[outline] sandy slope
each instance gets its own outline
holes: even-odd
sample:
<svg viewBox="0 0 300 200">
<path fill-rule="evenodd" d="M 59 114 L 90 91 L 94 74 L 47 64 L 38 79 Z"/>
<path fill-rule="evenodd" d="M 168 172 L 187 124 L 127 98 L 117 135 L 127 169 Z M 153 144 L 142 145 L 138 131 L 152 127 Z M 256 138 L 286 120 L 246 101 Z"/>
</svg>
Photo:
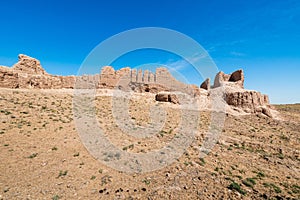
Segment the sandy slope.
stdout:
<svg viewBox="0 0 300 200">
<path fill-rule="evenodd" d="M 221 136 L 211 152 L 203 159 L 199 159 L 199 148 L 202 144 L 210 123 L 211 115 L 209 111 L 201 112 L 195 140 L 182 156 L 169 166 L 153 172 L 128 174 L 108 167 L 94 158 L 90 154 L 82 143 L 76 130 L 73 118 L 72 95 L 72 90 L 45 90 L 41 91 L 15 90 L 1 89 L 0 96 L 0 199 L 267 199 L 271 198 L 284 199 L 300 199 L 299 172 L 300 160 L 299 156 L 300 146 L 299 142 L 300 126 L 300 105 L 283 105 L 275 107 L 282 113 L 282 120 L 277 120 L 258 115 L 233 116 L 227 114 Z M 99 95 L 96 99 L 98 122 L 105 132 L 110 141 L 124 151 L 138 153 L 146 153 L 162 147 L 177 134 L 176 128 L 180 120 L 180 110 L 168 103 L 156 103 L 149 94 L 132 99 L 129 106 L 131 118 L 141 125 L 149 124 L 149 107 L 154 106 L 161 106 L 166 110 L 167 118 L 161 131 L 151 138 L 135 138 L 121 131 L 116 124 L 112 111 L 110 95 Z"/>
</svg>

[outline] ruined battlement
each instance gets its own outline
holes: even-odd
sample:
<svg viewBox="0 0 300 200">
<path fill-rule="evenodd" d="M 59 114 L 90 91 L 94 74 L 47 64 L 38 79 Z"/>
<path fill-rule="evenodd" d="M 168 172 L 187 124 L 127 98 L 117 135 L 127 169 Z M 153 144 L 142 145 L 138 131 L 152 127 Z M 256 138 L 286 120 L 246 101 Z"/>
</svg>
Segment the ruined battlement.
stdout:
<svg viewBox="0 0 300 200">
<path fill-rule="evenodd" d="M 117 70 L 110 66 L 106 66 L 102 68 L 100 73 L 95 75 L 69 76 L 59 76 L 48 74 L 42 67 L 40 63 L 37 59 L 21 54 L 19 56 L 19 61 L 11 67 L 0 66 L 0 87 L 9 88 L 31 88 L 42 89 L 83 88 L 95 88 L 99 89 L 104 88 L 119 88 L 130 89 L 129 84 L 131 88 L 135 85 L 146 86 L 145 90 L 152 91 L 152 90 L 146 88 L 150 85 L 156 89 L 154 91 L 165 90 L 170 90 L 187 91 L 185 90 L 191 86 L 180 82 L 175 79 L 166 68 L 157 68 L 154 73 L 148 70 L 134 69 L 127 67 Z"/>
<path fill-rule="evenodd" d="M 173 92 L 171 91 L 182 92 L 197 97 L 203 98 L 207 100 L 212 95 L 220 89 L 225 89 L 224 101 L 229 105 L 242 110 L 248 113 L 253 113 L 262 112 L 269 116 L 272 116 L 268 111 L 269 100 L 268 96 L 258 92 L 244 89 L 244 75 L 243 70 L 237 70 L 231 74 L 227 74 L 220 72 L 216 75 L 213 86 L 210 83 L 210 79 L 206 79 L 199 87 L 194 85 L 189 85 L 176 80 L 166 68 L 158 67 L 154 73 L 148 70 L 132 69 L 128 67 L 117 70 L 110 66 L 106 66 L 102 68 L 100 73 L 93 75 L 71 76 L 57 76 L 49 74 L 43 69 L 40 63 L 37 59 L 21 54 L 17 63 L 11 67 L 0 66 L 0 88 L 50 89 L 89 89 L 112 89 L 116 88 L 125 91 L 146 92 L 157 93 L 162 91 Z"/>
<path fill-rule="evenodd" d="M 168 88 L 172 88 L 175 90 L 180 90 L 178 91 L 185 90 L 188 86 L 188 85 L 178 81 L 171 74 L 166 68 L 157 68 L 154 74 L 153 72 L 152 72 L 148 70 L 134 69 L 130 69 L 129 67 L 120 69 L 121 70 L 114 70 L 113 67 L 109 66 L 104 66 L 106 67 L 103 67 L 100 73 L 99 87 L 106 87 L 113 88 L 117 86 L 118 85 L 124 85 L 129 83 L 129 82 L 133 83 L 146 84 L 156 84 L 164 86 Z"/>
</svg>

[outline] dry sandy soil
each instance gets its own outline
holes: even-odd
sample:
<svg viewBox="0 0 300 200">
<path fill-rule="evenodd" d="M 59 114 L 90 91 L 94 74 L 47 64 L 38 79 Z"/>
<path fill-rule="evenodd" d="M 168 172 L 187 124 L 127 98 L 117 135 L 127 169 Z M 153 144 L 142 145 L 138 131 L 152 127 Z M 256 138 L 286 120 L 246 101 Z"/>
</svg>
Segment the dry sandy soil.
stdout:
<svg viewBox="0 0 300 200">
<path fill-rule="evenodd" d="M 182 156 L 170 165 L 154 172 L 132 174 L 118 171 L 107 166 L 93 157 L 81 142 L 73 120 L 72 95 L 68 90 L 62 91 L 16 90 L 0 89 L 0 199 L 150 199 L 300 199 L 300 159 L 299 155 L 300 147 L 300 105 L 279 105 L 274 107 L 281 113 L 282 120 L 275 120 L 262 115 L 233 116 L 227 115 L 224 127 L 221 135 L 211 152 L 204 159 L 199 159 L 199 152 L 198 148 L 203 142 L 203 138 L 209 126 L 211 113 L 207 111 L 200 113 L 201 120 L 198 129 L 199 133 L 191 145 Z M 135 138 L 122 132 L 114 122 L 111 106 L 111 96 L 98 96 L 96 100 L 98 121 L 100 125 L 106 132 L 106 136 L 117 146 L 124 151 L 139 153 L 144 153 L 160 148 L 175 136 L 180 112 L 168 103 L 159 103 L 145 96 L 133 99 L 130 104 L 130 116 L 140 124 L 149 123 L 148 106 L 156 104 L 165 108 L 168 117 L 162 130 L 152 138 L 144 139 Z"/>
</svg>

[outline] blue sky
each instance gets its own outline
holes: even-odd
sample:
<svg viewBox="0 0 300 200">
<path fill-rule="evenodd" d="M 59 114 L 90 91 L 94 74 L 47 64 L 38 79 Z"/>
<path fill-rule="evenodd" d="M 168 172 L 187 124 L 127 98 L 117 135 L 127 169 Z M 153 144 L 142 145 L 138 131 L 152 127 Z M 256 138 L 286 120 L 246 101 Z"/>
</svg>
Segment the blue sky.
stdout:
<svg viewBox="0 0 300 200">
<path fill-rule="evenodd" d="M 175 1 L 163 0 L 142 1 L 128 0 L 94 1 L 66 0 L 62 1 L 52 0 L 35 1 L 31 0 L 23 1 L 10 0 L 0 2 L 1 17 L 0 22 L 1 27 L 0 38 L 0 65 L 10 66 L 17 61 L 17 54 L 22 53 L 39 59 L 47 72 L 60 75 L 76 74 L 81 64 L 92 49 L 104 40 L 120 32 L 139 27 L 162 27 L 172 29 L 187 35 L 201 44 L 209 53 L 215 62 L 219 70 L 229 73 L 240 68 L 244 69 L 246 77 L 246 88 L 260 91 L 270 95 L 271 103 L 295 103 L 300 102 L 300 83 L 299 79 L 300 69 L 300 1 L 296 0 L 275 1 L 271 0 L 234 1 L 226 0 L 215 1 L 211 0 L 195 0 Z M 124 56 L 114 63 L 116 68 L 127 66 L 135 67 L 147 63 L 155 63 L 170 64 L 170 60 L 180 64 L 180 58 L 166 53 L 148 50 L 143 52 L 137 51 Z M 200 84 L 202 79 L 190 78 L 191 83 Z M 182 68 L 182 73 L 190 74 Z"/>
</svg>

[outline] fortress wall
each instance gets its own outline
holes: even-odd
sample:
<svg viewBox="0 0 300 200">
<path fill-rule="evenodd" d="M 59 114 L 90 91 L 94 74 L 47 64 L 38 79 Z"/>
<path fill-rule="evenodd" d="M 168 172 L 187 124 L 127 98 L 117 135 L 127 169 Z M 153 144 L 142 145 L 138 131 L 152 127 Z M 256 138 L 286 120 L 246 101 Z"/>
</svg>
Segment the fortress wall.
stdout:
<svg viewBox="0 0 300 200">
<path fill-rule="evenodd" d="M 154 84 L 155 82 L 155 75 L 151 72 L 149 72 L 149 83 L 150 83 Z"/>
<path fill-rule="evenodd" d="M 18 74 L 14 73 L 13 72 L 10 68 L 2 66 L 0 66 L 0 87 L 5 88 L 17 88 L 18 86 Z"/>
<path fill-rule="evenodd" d="M 5 88 L 49 89 L 76 88 L 88 89 L 105 88 L 112 89 L 116 87 L 124 91 L 149 92 L 157 93 L 161 91 L 178 91 L 196 96 L 201 96 L 201 90 L 207 90 L 206 94 L 213 94 L 213 91 L 218 91 L 213 89 L 209 89 L 210 83 L 207 79 L 202 85 L 202 89 L 197 86 L 190 85 L 177 81 L 166 68 L 157 68 L 155 74 L 145 69 L 145 71 L 134 69 L 131 70 L 129 67 L 116 70 L 109 66 L 103 67 L 101 73 L 94 75 L 72 76 L 57 76 L 48 74 L 42 67 L 39 61 L 28 56 L 23 55 L 19 55 L 19 60 L 12 68 L 0 66 L 0 87 Z M 214 82 L 214 88 L 222 86 L 226 86 L 226 92 L 224 99 L 228 105 L 241 109 L 248 113 L 262 113 L 270 117 L 271 115 L 268 110 L 269 102 L 268 96 L 256 91 L 244 90 L 244 75 L 242 70 L 238 70 L 230 74 L 226 74 L 220 71 L 216 76 Z"/>
<path fill-rule="evenodd" d="M 141 83 L 144 81 L 142 79 L 143 75 L 143 71 L 140 69 L 139 68 L 137 75 L 136 82 Z"/>
<path fill-rule="evenodd" d="M 137 82 L 137 70 L 136 69 L 132 69 L 131 72 L 131 82 Z"/>
<path fill-rule="evenodd" d="M 143 83 L 144 83 L 148 84 L 149 82 L 149 71 L 147 70 L 145 70 L 143 76 L 143 80 L 142 78 Z"/>
</svg>

